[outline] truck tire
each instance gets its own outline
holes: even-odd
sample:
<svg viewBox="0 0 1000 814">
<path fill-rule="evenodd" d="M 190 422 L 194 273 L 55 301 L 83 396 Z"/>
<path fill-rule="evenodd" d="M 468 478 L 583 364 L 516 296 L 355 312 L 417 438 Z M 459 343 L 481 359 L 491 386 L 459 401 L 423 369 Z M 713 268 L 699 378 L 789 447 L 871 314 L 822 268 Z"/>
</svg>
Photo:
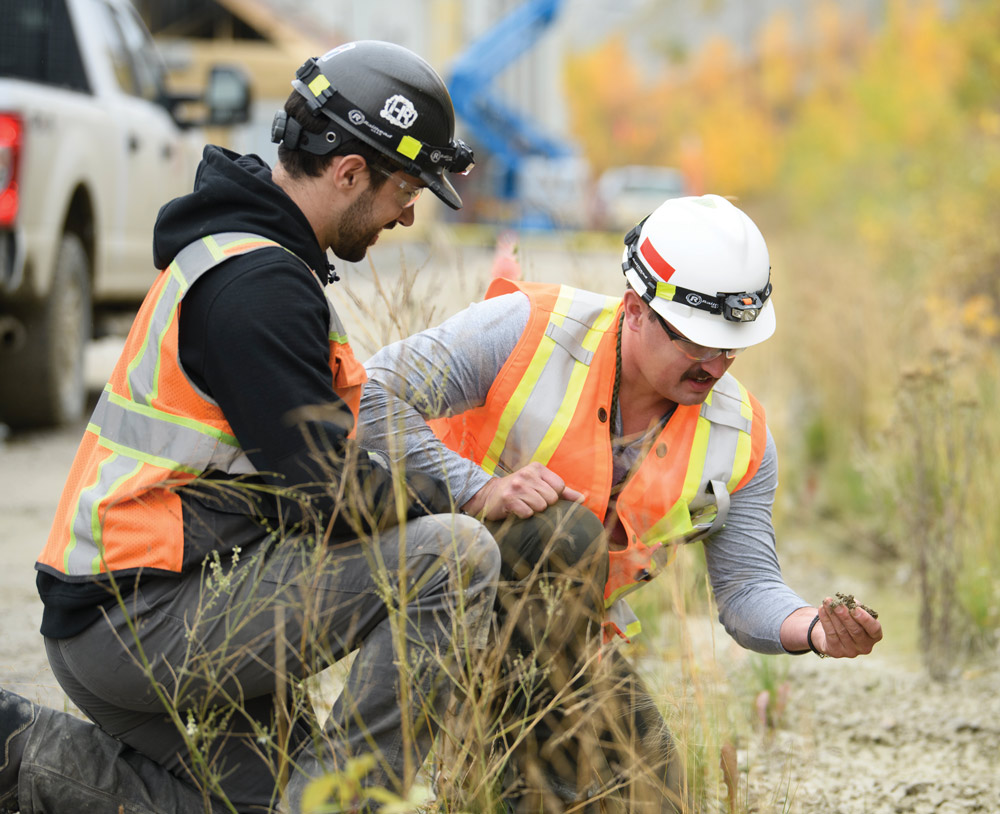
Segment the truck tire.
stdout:
<svg viewBox="0 0 1000 814">
<path fill-rule="evenodd" d="M 0 420 L 15 429 L 56 426 L 73 422 L 82 417 L 86 404 L 86 386 L 84 374 L 84 352 L 91 335 L 91 292 L 88 256 L 79 235 L 68 232 L 61 238 L 52 285 L 48 298 L 19 314 L 26 329 L 25 341 L 18 347 L 0 355 Z"/>
</svg>

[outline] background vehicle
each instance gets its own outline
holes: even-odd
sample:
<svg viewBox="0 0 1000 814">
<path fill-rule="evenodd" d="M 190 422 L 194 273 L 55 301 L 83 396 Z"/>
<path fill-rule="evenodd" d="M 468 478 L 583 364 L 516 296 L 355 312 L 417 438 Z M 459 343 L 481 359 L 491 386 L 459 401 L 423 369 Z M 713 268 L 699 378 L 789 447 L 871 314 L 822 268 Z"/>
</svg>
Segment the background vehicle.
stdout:
<svg viewBox="0 0 1000 814">
<path fill-rule="evenodd" d="M 595 195 L 595 226 L 602 229 L 625 233 L 667 199 L 687 195 L 685 179 L 680 170 L 670 167 L 634 165 L 610 168 L 603 173 L 597 183 Z"/>
<path fill-rule="evenodd" d="M 55 425 L 79 418 L 84 408 L 83 352 L 98 310 L 137 304 L 152 282 L 151 235 L 157 209 L 168 199 L 189 189 L 202 144 L 190 129 L 197 124 L 234 124 L 246 119 L 250 87 L 237 69 L 215 68 L 211 72 L 200 120 L 183 117 L 200 98 L 168 94 L 157 50 L 133 7 L 125 0 L 0 0 L 0 221 L 0 421 L 15 427 Z"/>
</svg>

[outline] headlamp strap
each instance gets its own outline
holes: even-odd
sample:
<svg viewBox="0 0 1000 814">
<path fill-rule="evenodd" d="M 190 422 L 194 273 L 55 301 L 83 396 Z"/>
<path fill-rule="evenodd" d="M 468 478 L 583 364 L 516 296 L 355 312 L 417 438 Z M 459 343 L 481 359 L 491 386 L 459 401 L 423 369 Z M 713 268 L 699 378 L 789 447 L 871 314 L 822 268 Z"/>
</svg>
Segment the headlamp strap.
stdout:
<svg viewBox="0 0 1000 814">
<path fill-rule="evenodd" d="M 622 266 L 624 273 L 631 269 L 637 274 L 644 285 L 646 291 L 638 292 L 647 304 L 658 298 L 676 302 L 714 314 L 721 315 L 729 321 L 742 322 L 754 322 L 773 291 L 770 278 L 763 288 L 755 292 L 746 292 L 727 294 L 721 292 L 714 296 L 665 282 L 654 277 L 639 258 L 636 248 L 637 239 L 643 223 L 639 223 L 626 237 L 627 249 L 627 257 Z"/>
<path fill-rule="evenodd" d="M 292 81 L 293 86 L 305 100 L 312 113 L 318 113 L 333 96 L 335 92 L 329 81 L 322 72 L 314 58 L 310 58 L 297 69 L 295 77 Z"/>
</svg>

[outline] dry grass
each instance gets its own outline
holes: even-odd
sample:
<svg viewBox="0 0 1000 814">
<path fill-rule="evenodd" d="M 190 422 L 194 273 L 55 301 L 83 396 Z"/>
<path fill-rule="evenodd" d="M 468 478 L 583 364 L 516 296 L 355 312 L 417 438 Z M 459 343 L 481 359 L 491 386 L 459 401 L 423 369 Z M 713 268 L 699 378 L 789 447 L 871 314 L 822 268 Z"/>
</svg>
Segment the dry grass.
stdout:
<svg viewBox="0 0 1000 814">
<path fill-rule="evenodd" d="M 998 522 L 990 508 L 998 486 L 993 461 L 1000 442 L 1000 420 L 994 417 L 997 358 L 991 338 L 959 330 L 958 349 L 935 357 L 931 352 L 948 339 L 927 315 L 927 292 L 910 278 L 880 274 L 877 255 L 863 245 L 846 245 L 816 230 L 793 236 L 782 230 L 778 207 L 744 204 L 770 239 L 779 321 L 778 335 L 766 345 L 740 357 L 735 372 L 764 403 L 782 455 L 782 479 L 776 515 L 778 532 L 812 538 L 822 528 L 824 549 L 818 560 L 876 557 L 912 564 L 924 601 L 933 600 L 921 628 L 938 664 L 957 655 L 940 647 L 958 642 L 961 656 L 993 637 L 1000 622 L 1000 592 L 996 586 Z M 684 549 L 669 573 L 633 597 L 645 632 L 629 649 L 679 745 L 692 811 L 738 813 L 762 810 L 793 811 L 794 791 L 787 786 L 751 794 L 745 751 L 761 731 L 783 726 L 782 657 L 752 662 L 720 633 L 698 548 Z M 362 359 L 377 347 L 441 320 L 482 295 L 488 282 L 493 248 L 486 246 L 452 254 L 444 241 L 429 247 L 426 262 L 412 269 L 391 242 L 381 247 L 375 263 L 344 272 L 332 296 Z M 413 768 L 398 795 L 385 791 L 386 811 L 498 812 L 510 747 L 536 724 L 530 717 L 515 731 L 502 732 L 482 701 L 498 694 L 496 653 L 491 661 L 446 666 L 459 696 L 473 702 L 437 720 L 442 733 L 431 761 L 420 775 Z M 518 254 L 526 278 L 565 282 L 614 294 L 622 289 L 617 242 L 574 244 L 555 238 L 523 246 Z M 302 684 L 288 681 L 290 704 L 313 720 L 318 734 L 344 668 L 343 663 Z M 326 811 L 327 798 L 355 799 L 370 763 L 361 760 L 317 781 L 311 814 Z M 174 715 L 196 755 L 227 720 L 217 703 Z M 289 758 L 281 746 L 287 734 L 277 727 L 260 735 L 268 743 L 277 784 L 289 772 Z M 207 790 L 219 788 L 208 756 L 199 763 L 198 778 Z M 545 665 L 523 663 L 519 674 L 529 686 Z M 570 694 L 558 700 L 569 707 L 600 703 Z M 401 683 L 407 683 L 407 658 L 400 658 Z"/>
</svg>

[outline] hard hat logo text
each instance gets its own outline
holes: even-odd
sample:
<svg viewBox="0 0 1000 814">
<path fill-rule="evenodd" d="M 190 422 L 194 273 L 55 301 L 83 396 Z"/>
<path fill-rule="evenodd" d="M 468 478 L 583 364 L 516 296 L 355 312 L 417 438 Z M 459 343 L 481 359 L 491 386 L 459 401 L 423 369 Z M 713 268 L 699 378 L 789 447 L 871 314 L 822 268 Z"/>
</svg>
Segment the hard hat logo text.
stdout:
<svg viewBox="0 0 1000 814">
<path fill-rule="evenodd" d="M 404 129 L 410 128 L 415 122 L 418 116 L 417 112 L 411 101 L 401 95 L 396 94 L 386 100 L 379 115 L 397 127 Z"/>
</svg>

